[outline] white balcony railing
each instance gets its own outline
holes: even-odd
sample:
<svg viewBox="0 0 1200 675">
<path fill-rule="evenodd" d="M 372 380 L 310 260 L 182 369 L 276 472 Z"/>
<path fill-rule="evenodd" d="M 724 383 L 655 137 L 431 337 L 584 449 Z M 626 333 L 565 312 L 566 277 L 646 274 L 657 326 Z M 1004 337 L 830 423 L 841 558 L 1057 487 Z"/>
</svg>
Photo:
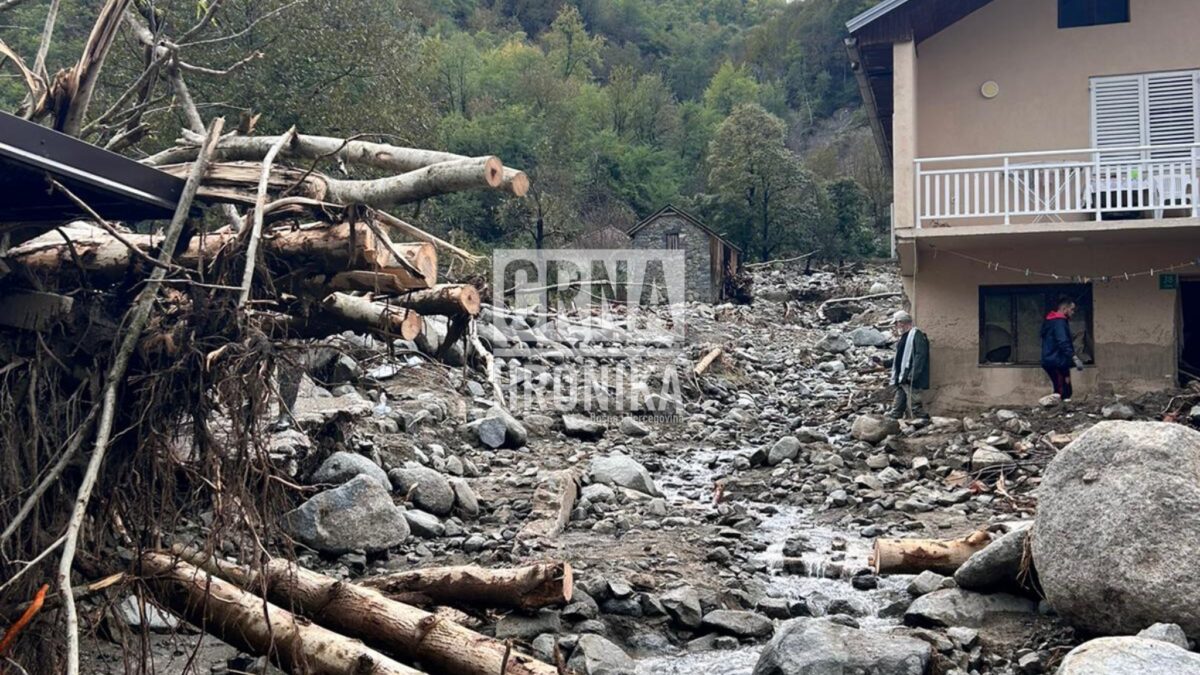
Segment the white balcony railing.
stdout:
<svg viewBox="0 0 1200 675">
<path fill-rule="evenodd" d="M 1067 220 L 1097 220 L 1148 217 L 1180 216 L 1200 217 L 1200 204 L 1197 200 L 1197 172 L 1200 165 L 1200 144 L 1031 152 L 915 159 L 915 207 L 917 227 L 939 224 L 977 224 L 1059 222 Z"/>
</svg>

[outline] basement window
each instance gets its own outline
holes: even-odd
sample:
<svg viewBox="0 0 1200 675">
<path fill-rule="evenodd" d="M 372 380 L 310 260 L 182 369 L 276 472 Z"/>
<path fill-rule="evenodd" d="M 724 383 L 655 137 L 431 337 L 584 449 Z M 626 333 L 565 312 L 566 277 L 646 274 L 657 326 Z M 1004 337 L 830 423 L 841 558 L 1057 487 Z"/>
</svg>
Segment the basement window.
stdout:
<svg viewBox="0 0 1200 675">
<path fill-rule="evenodd" d="M 1041 366 L 1041 327 L 1046 315 L 1055 309 L 1060 296 L 1065 296 L 1075 301 L 1077 308 L 1070 325 L 1077 355 L 1086 363 L 1094 363 L 1092 288 L 1090 284 L 1027 285 L 981 286 L 979 291 L 980 347 L 979 363 L 985 365 Z"/>
<path fill-rule="evenodd" d="M 1058 0 L 1058 25 L 1060 29 L 1120 23 L 1126 23 L 1130 21 L 1130 13 L 1129 0 Z"/>
<path fill-rule="evenodd" d="M 678 250 L 680 247 L 680 234 L 676 232 L 674 233 L 666 233 L 664 236 L 664 248 L 668 250 Z"/>
</svg>

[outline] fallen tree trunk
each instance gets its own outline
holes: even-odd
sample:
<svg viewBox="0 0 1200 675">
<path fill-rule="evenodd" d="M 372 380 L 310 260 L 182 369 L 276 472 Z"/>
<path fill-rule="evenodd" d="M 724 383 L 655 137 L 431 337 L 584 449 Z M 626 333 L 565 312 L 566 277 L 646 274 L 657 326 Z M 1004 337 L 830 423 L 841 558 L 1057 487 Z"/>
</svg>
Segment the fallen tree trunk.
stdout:
<svg viewBox="0 0 1200 675">
<path fill-rule="evenodd" d="M 450 675 L 559 675 L 556 668 L 517 651 L 501 642 L 475 632 L 423 610 L 388 598 L 374 590 L 321 575 L 280 559 L 269 561 L 259 574 L 233 564 L 203 557 L 203 567 L 245 588 L 264 589 L 269 599 L 281 605 L 292 607 L 324 625 L 357 638 L 406 660 L 418 663 L 432 672 Z M 188 555 L 189 559 L 201 562 L 201 557 Z"/>
<path fill-rule="evenodd" d="M 418 290 L 402 294 L 391 300 L 393 304 L 413 309 L 423 315 L 439 315 L 452 317 L 465 315 L 474 317 L 479 314 L 481 307 L 481 300 L 477 289 L 470 285 L 446 284 L 423 290 Z"/>
<path fill-rule="evenodd" d="M 332 293 L 322 301 L 323 311 L 340 323 L 358 330 L 375 332 L 412 341 L 420 334 L 423 324 L 420 314 L 414 310 L 372 301 L 366 298 L 339 293 Z"/>
<path fill-rule="evenodd" d="M 269 268 L 274 263 L 284 272 L 296 267 L 309 266 L 316 272 L 336 273 L 344 270 L 369 269 L 395 278 L 394 288 L 408 290 L 429 288 L 436 280 L 437 256 L 435 247 L 429 243 L 394 244 L 376 234 L 364 224 L 356 224 L 352 235 L 349 223 L 334 225 L 314 224 L 292 229 L 274 229 L 263 235 L 262 246 Z M 143 257 L 134 253 L 126 244 L 104 230 L 80 224 L 61 228 L 69 242 L 57 231 L 42 235 L 10 250 L 3 259 L 13 268 L 22 268 L 53 286 L 78 280 L 81 273 L 96 282 L 113 282 L 121 279 Z M 226 232 L 193 237 L 186 250 L 175 258 L 175 264 L 195 270 L 212 260 L 227 246 L 236 242 L 238 234 Z M 128 233 L 121 237 L 144 254 L 156 251 L 163 241 L 160 236 Z"/>
<path fill-rule="evenodd" d="M 298 135 L 281 150 L 280 157 L 287 159 L 322 160 L 339 161 L 350 166 L 363 166 L 392 172 L 409 172 L 435 164 L 467 159 L 465 156 L 452 153 L 396 146 L 359 140 L 347 140 L 324 136 Z M 279 136 L 229 136 L 221 139 L 215 155 L 223 161 L 261 161 L 278 140 Z M 197 152 L 201 135 L 185 129 L 176 146 L 144 160 L 148 164 L 159 166 L 175 163 L 192 161 Z M 523 172 L 510 168 L 504 168 L 502 185 L 515 196 L 525 196 L 530 182 Z"/>
<path fill-rule="evenodd" d="M 367 647 L 358 641 L 337 634 L 323 627 L 299 620 L 291 613 L 206 572 L 164 553 L 147 553 L 141 558 L 142 572 L 148 576 L 149 587 L 161 604 L 222 640 L 240 649 L 267 656 L 277 666 L 289 673 L 304 673 L 314 675 L 343 675 L 350 673 L 376 675 L 420 675 L 420 671 L 404 665 Z"/>
<path fill-rule="evenodd" d="M 963 538 L 950 540 L 918 539 L 876 539 L 873 553 L 868 562 L 878 574 L 916 574 L 927 570 L 946 575 L 952 575 L 971 555 L 987 546 L 991 541 L 986 531 L 977 531 Z"/>
<path fill-rule="evenodd" d="M 489 569 L 476 566 L 462 566 L 431 568 L 397 572 L 362 580 L 359 584 L 402 599 L 409 597 L 427 602 L 490 608 L 510 608 L 530 610 L 567 604 L 571 601 L 573 593 L 573 572 L 568 562 L 551 562 L 509 569 Z"/>
</svg>

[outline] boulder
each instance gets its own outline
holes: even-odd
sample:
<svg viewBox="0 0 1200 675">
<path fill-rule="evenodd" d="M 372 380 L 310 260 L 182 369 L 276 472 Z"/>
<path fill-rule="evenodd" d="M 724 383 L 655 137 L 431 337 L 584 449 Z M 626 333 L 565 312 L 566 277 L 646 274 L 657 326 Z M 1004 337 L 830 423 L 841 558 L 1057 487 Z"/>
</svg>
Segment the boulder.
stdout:
<svg viewBox="0 0 1200 675">
<path fill-rule="evenodd" d="M 409 525 L 411 533 L 415 536 L 422 538 L 437 538 L 445 535 L 445 527 L 437 517 L 427 512 L 416 509 L 406 509 L 404 513 L 405 518 Z"/>
<path fill-rule="evenodd" d="M 878 443 L 889 436 L 900 433 L 900 426 L 897 420 L 875 415 L 860 415 L 853 424 L 851 434 L 853 438 L 873 444 Z"/>
<path fill-rule="evenodd" d="M 619 425 L 619 429 L 624 435 L 632 437 L 642 437 L 647 436 L 650 432 L 648 427 L 632 417 L 626 416 L 621 421 Z"/>
<path fill-rule="evenodd" d="M 585 416 L 570 414 L 563 414 L 562 420 L 565 436 L 590 441 L 594 441 L 603 437 L 606 431 L 606 426 Z"/>
<path fill-rule="evenodd" d="M 1077 647 L 1067 654 L 1057 671 L 1057 675 L 1147 675 L 1154 673 L 1177 675 L 1200 675 L 1200 655 L 1188 651 L 1170 643 L 1141 637 L 1121 636 L 1094 639 Z"/>
<path fill-rule="evenodd" d="M 1157 623 L 1139 632 L 1137 636 L 1143 638 L 1158 640 L 1170 643 L 1185 649 L 1189 647 L 1187 637 L 1180 626 L 1175 624 Z"/>
<path fill-rule="evenodd" d="M 1136 411 L 1128 404 L 1119 402 L 1106 405 L 1102 407 L 1101 413 L 1105 420 L 1116 420 L 1125 421 L 1132 420 L 1136 415 Z"/>
<path fill-rule="evenodd" d="M 458 512 L 464 516 L 473 518 L 479 514 L 480 507 L 477 495 L 466 480 L 462 478 L 457 477 L 447 479 L 454 495 L 454 502 Z"/>
<path fill-rule="evenodd" d="M 972 472 L 994 474 L 1001 472 L 1009 472 L 1016 468 L 1016 464 L 1012 456 L 995 448 L 988 446 L 976 447 L 972 454 L 970 467 Z"/>
<path fill-rule="evenodd" d="M 920 597 L 941 589 L 948 578 L 930 570 L 924 570 L 913 579 L 907 586 L 907 592 L 914 597 Z"/>
<path fill-rule="evenodd" d="M 449 515 L 455 503 L 454 492 L 448 480 L 438 472 L 411 462 L 402 468 L 394 469 L 387 474 L 396 491 L 412 500 L 413 504 L 418 508 L 439 516 Z"/>
<path fill-rule="evenodd" d="M 481 418 L 467 425 L 474 430 L 483 445 L 490 448 L 518 448 L 524 445 L 529 437 L 526 429 L 518 420 L 505 410 L 497 406 L 492 408 Z"/>
<path fill-rule="evenodd" d="M 505 616 L 498 620 L 495 627 L 495 637 L 502 640 L 512 638 L 524 640 L 531 640 L 541 634 L 548 633 L 556 634 L 562 631 L 562 624 L 559 612 L 554 610 L 544 609 L 530 615 L 516 613 Z"/>
<path fill-rule="evenodd" d="M 635 675 L 637 667 L 635 662 L 618 646 L 601 636 L 593 634 L 580 635 L 567 665 L 572 670 L 582 675 Z"/>
<path fill-rule="evenodd" d="M 854 346 L 863 347 L 881 347 L 891 343 L 891 338 L 882 332 L 872 327 L 859 327 L 852 331 L 847 336 Z"/>
<path fill-rule="evenodd" d="M 794 436 L 784 436 L 775 442 L 769 451 L 767 463 L 771 465 L 776 465 L 786 460 L 796 460 L 799 455 L 801 444 L 800 440 Z"/>
<path fill-rule="evenodd" d="M 944 627 L 957 626 L 978 627 L 991 617 L 1000 614 L 1029 614 L 1037 611 L 1037 603 L 1030 599 L 1008 594 L 982 594 L 955 588 L 935 591 L 917 598 L 905 612 L 904 621 L 906 625 L 924 627 Z"/>
<path fill-rule="evenodd" d="M 932 651 L 929 643 L 916 638 L 862 630 L 823 619 L 805 619 L 801 618 L 786 624 L 763 650 L 753 671 L 753 675 L 825 675 L 833 673 L 862 673 L 866 675 L 925 675 L 932 658 Z"/>
<path fill-rule="evenodd" d="M 1179 624 L 1187 635 L 1200 638 L 1200 590 L 1192 563 L 1200 554 L 1200 433 L 1180 425 L 1154 422 L 1099 422 L 1062 450 L 1048 466 L 1041 484 L 1032 547 L 1034 565 L 1049 604 L 1074 626 L 1096 634 L 1132 634 L 1156 622 Z"/>
<path fill-rule="evenodd" d="M 316 495 L 294 510 L 283 515 L 282 524 L 284 531 L 304 544 L 319 551 L 338 554 L 358 550 L 369 552 L 379 552 L 400 544 L 410 535 L 410 529 L 402 510 L 394 504 L 386 488 L 368 476 L 359 475 L 339 487 Z"/>
<path fill-rule="evenodd" d="M 1016 592 L 1024 590 L 1024 586 L 1019 580 L 1021 564 L 1030 528 L 1026 526 L 1003 535 L 981 550 L 973 554 L 954 574 L 955 581 L 960 588 L 983 592 L 1005 591 Z"/>
<path fill-rule="evenodd" d="M 590 467 L 590 474 L 592 482 L 601 483 L 606 485 L 625 488 L 653 496 L 661 496 L 648 470 L 634 459 L 622 453 L 614 453 L 607 456 L 594 459 Z"/>
<path fill-rule="evenodd" d="M 702 618 L 702 607 L 698 592 L 692 586 L 682 586 L 668 591 L 660 596 L 659 600 L 673 621 L 682 627 L 690 629 L 698 628 L 701 624 Z"/>
<path fill-rule="evenodd" d="M 365 475 L 374 479 L 386 488 L 390 485 L 387 474 L 383 469 L 370 459 L 361 455 L 343 451 L 338 451 L 329 456 L 318 468 L 311 477 L 311 484 L 331 484 L 340 485 L 359 475 Z"/>
<path fill-rule="evenodd" d="M 740 638 L 765 638 L 771 636 L 774 631 L 774 623 L 768 618 L 754 612 L 738 610 L 715 610 L 703 616 L 702 625 L 718 632 Z"/>
<path fill-rule="evenodd" d="M 831 353 L 839 354 L 849 351 L 852 346 L 851 342 L 843 335 L 834 333 L 830 333 L 825 336 L 817 343 L 816 348 Z"/>
</svg>

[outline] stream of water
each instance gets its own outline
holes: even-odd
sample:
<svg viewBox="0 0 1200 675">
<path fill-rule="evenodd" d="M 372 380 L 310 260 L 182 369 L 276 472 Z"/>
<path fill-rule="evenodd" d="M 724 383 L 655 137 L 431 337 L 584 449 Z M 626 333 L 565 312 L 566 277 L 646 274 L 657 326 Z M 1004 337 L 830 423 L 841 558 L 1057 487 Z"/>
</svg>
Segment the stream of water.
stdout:
<svg viewBox="0 0 1200 675">
<path fill-rule="evenodd" d="M 771 513 L 750 536 L 768 547 L 756 557 L 768 567 L 770 576 L 765 580 L 766 594 L 771 597 L 806 600 L 814 616 L 824 615 L 832 602 L 846 601 L 856 608 L 860 627 L 883 629 L 899 621 L 878 617 L 880 610 L 905 597 L 909 576 L 880 577 L 877 588 L 865 591 L 853 588 L 849 575 L 865 566 L 873 544 L 856 533 L 816 523 L 809 508 L 769 505 L 751 501 L 742 501 L 749 511 Z M 638 675 L 751 675 L 763 645 L 752 645 L 733 650 L 689 653 L 685 651 L 644 657 L 638 660 Z M 688 457 L 668 460 L 661 490 L 677 506 L 696 507 L 711 497 L 711 486 L 722 476 L 736 454 L 732 451 L 696 451 Z M 807 542 L 799 564 L 792 557 L 785 572 L 784 549 L 789 538 L 803 536 Z"/>
</svg>

